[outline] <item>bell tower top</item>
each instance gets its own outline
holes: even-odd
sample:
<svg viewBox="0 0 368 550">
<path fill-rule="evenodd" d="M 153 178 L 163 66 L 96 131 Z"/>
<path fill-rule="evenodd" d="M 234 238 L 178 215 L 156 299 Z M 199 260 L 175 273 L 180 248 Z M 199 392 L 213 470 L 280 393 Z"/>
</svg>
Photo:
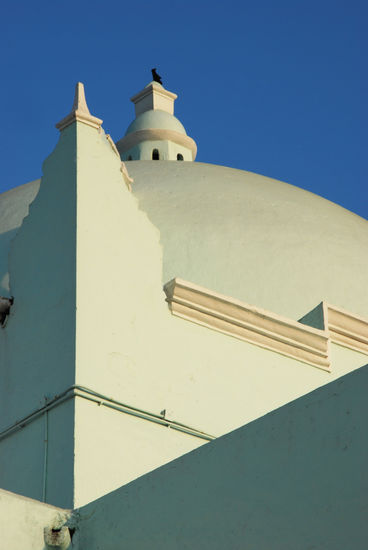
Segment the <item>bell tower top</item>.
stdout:
<svg viewBox="0 0 368 550">
<path fill-rule="evenodd" d="M 149 110 L 161 110 L 167 112 L 172 115 L 174 114 L 174 101 L 178 98 L 176 94 L 165 89 L 161 84 L 156 81 L 152 81 L 141 91 L 132 97 L 131 100 L 135 105 L 135 113 L 136 117 Z"/>
<path fill-rule="evenodd" d="M 116 145 L 122 161 L 141 160 L 164 160 L 195 161 L 197 150 L 196 142 L 187 135 L 185 128 L 174 115 L 174 102 L 178 96 L 174 93 L 165 89 L 162 84 L 161 77 L 157 74 L 156 69 L 152 69 L 153 80 L 139 92 L 130 98 L 135 106 L 135 119 L 128 127 L 123 138 L 118 141 Z"/>
</svg>

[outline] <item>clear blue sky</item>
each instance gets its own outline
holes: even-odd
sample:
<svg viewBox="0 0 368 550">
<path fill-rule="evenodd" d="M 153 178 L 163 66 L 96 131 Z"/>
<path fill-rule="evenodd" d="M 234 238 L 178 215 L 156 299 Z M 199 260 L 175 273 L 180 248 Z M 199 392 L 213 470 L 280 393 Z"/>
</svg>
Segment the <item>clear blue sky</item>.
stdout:
<svg viewBox="0 0 368 550">
<path fill-rule="evenodd" d="M 2 3 L 1 48 L 1 191 L 40 177 L 42 173 L 42 162 L 55 146 L 58 136 L 54 124 L 70 111 L 75 83 L 79 80 L 85 83 L 87 99 L 92 114 L 104 119 L 104 129 L 118 141 L 135 115 L 129 98 L 151 80 L 150 68 L 157 67 L 166 88 L 177 93 L 176 114 L 198 145 L 198 161 L 219 164 L 252 171 L 285 181 L 319 194 L 363 216 L 368 218 L 367 163 L 367 104 L 368 2 L 361 0 L 311 0 L 177 1 L 117 1 L 22 0 Z"/>
</svg>

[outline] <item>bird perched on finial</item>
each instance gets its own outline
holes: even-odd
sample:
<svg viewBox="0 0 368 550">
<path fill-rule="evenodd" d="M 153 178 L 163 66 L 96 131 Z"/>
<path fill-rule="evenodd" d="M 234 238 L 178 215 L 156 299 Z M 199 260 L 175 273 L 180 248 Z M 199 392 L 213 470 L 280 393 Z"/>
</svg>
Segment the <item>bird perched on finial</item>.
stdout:
<svg viewBox="0 0 368 550">
<path fill-rule="evenodd" d="M 157 74 L 156 69 L 157 68 L 153 68 L 152 70 L 151 68 L 152 76 L 154 81 L 160 83 L 162 86 L 162 81 L 160 75 Z"/>
</svg>

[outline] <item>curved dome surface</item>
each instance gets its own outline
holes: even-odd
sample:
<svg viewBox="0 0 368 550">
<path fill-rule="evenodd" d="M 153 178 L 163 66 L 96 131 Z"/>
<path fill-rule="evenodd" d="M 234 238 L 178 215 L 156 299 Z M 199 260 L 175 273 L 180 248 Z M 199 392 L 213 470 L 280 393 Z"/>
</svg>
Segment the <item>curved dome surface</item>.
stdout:
<svg viewBox="0 0 368 550">
<path fill-rule="evenodd" d="M 254 305 L 297 320 L 323 300 L 364 317 L 368 316 L 368 295 L 366 288 L 368 277 L 368 221 L 319 196 L 282 182 L 244 171 L 203 163 L 156 161 L 130 161 L 127 165 L 130 174 L 134 179 L 132 189 L 139 202 L 139 206 L 159 230 L 163 251 L 163 283 L 178 277 Z M 0 218 L 0 294 L 7 292 L 7 259 L 10 243 L 38 190 L 40 181 L 35 181 L 12 190 L 0 196 Z"/>
<path fill-rule="evenodd" d="M 298 320 L 323 300 L 362 316 L 368 315 L 368 295 L 366 288 L 368 277 L 368 222 L 343 208 L 312 193 L 282 182 L 248 172 L 203 163 L 181 163 L 158 161 L 130 161 L 128 167 L 130 175 L 134 178 L 133 192 L 139 200 L 140 207 L 159 230 L 163 247 L 163 284 L 176 276 L 218 292 Z"/>
<path fill-rule="evenodd" d="M 129 126 L 125 134 L 127 135 L 137 131 L 149 129 L 159 129 L 172 130 L 182 134 L 187 135 L 184 127 L 176 117 L 165 111 L 156 109 L 146 111 L 139 115 Z"/>
<path fill-rule="evenodd" d="M 40 184 L 40 180 L 35 180 L 5 192 L 0 195 L 0 295 L 9 296 L 8 257 L 11 242 L 16 234 L 18 229 L 22 223 L 24 218 L 28 213 L 28 209 L 38 192 Z"/>
</svg>

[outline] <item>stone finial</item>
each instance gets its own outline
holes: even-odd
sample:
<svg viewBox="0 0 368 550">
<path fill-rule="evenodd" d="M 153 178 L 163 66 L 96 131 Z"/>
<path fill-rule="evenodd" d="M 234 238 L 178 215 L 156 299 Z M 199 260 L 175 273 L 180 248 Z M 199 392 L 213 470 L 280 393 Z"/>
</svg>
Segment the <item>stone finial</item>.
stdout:
<svg viewBox="0 0 368 550">
<path fill-rule="evenodd" d="M 56 129 L 57 128 L 61 131 L 68 126 L 74 122 L 78 121 L 93 127 L 96 128 L 100 128 L 103 121 L 100 119 L 91 115 L 86 102 L 85 96 L 84 87 L 83 83 L 79 82 L 76 84 L 74 102 L 70 114 L 68 115 L 56 124 Z"/>
</svg>

